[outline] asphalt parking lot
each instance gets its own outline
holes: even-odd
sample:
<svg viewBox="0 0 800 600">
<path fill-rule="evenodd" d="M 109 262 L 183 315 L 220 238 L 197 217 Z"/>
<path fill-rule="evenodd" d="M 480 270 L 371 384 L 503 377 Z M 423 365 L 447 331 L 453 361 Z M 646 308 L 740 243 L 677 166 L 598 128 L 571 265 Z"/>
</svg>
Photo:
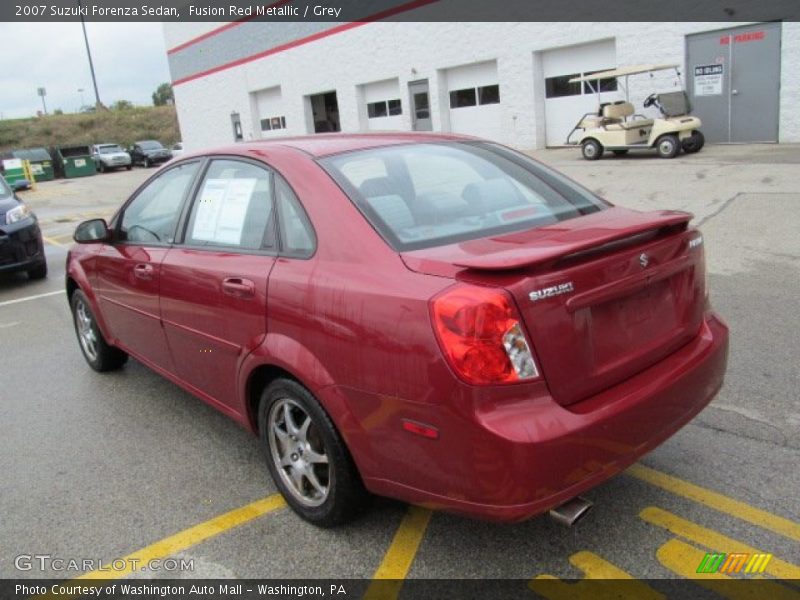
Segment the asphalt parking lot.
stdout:
<svg viewBox="0 0 800 600">
<path fill-rule="evenodd" d="M 45 280 L 29 283 L 24 275 L 0 277 L 0 345 L 4 373 L 0 406 L 0 578 L 77 577 L 81 572 L 15 568 L 15 558 L 20 554 L 110 560 L 121 557 L 192 559 L 194 569 L 146 576 L 284 578 L 513 578 L 528 581 L 530 596 L 566 597 L 540 585 L 547 575 L 568 580 L 588 577 L 691 578 L 705 552 L 771 552 L 764 577 L 800 581 L 800 408 L 800 324 L 797 299 L 800 295 L 800 145 L 707 146 L 700 154 L 665 160 L 643 155 L 584 162 L 576 149 L 539 151 L 533 154 L 615 203 L 637 209 L 677 208 L 692 211 L 704 234 L 712 302 L 731 327 L 731 352 L 726 384 L 712 404 L 678 434 L 624 474 L 585 494 L 595 504 L 593 512 L 571 529 L 543 517 L 513 525 L 489 524 L 380 499 L 359 522 L 334 530 L 320 530 L 301 521 L 277 499 L 256 439 L 219 413 L 132 360 L 120 371 L 102 375 L 89 370 L 78 349 L 64 293 L 64 261 L 74 225 L 86 218 L 109 215 L 152 170 L 136 169 L 81 179 L 45 183 L 22 195 L 41 219 L 51 272 Z M 775 597 L 800 597 L 796 582 L 775 584 Z M 706 597 L 709 579 L 697 584 L 697 598 Z M 399 583 L 383 597 L 403 596 Z M 648 583 L 640 597 L 658 597 Z"/>
</svg>

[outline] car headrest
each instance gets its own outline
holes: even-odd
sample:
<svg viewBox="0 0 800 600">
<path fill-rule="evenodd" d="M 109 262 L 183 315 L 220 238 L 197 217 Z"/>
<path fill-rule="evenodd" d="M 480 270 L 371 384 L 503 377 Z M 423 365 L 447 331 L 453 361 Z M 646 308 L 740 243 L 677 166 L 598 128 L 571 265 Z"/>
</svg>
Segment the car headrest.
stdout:
<svg viewBox="0 0 800 600">
<path fill-rule="evenodd" d="M 507 178 L 494 178 L 467 184 L 462 193 L 462 197 L 476 212 L 481 213 L 486 211 L 497 210 L 521 204 L 523 200 L 518 189 Z"/>
<path fill-rule="evenodd" d="M 366 201 L 375 213 L 396 233 L 401 230 L 413 227 L 415 224 L 413 216 L 405 201 L 398 194 L 392 194 L 388 195 L 367 197 Z"/>
<path fill-rule="evenodd" d="M 359 186 L 359 190 L 362 195 L 367 198 L 397 194 L 398 192 L 398 186 L 395 180 L 387 176 L 377 177 L 364 180 Z"/>
</svg>

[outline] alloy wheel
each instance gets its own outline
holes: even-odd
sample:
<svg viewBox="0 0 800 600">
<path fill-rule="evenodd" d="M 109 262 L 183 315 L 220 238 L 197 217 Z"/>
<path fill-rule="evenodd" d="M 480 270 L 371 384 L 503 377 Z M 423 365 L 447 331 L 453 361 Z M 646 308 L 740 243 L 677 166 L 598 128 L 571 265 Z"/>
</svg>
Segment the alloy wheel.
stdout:
<svg viewBox="0 0 800 600">
<path fill-rule="evenodd" d="M 282 480 L 295 499 L 307 507 L 316 507 L 324 503 L 329 495 L 331 474 L 329 462 L 323 439 L 308 413 L 296 402 L 289 398 L 281 398 L 274 402 L 270 410 L 267 424 L 270 454 L 276 468 Z"/>
<path fill-rule="evenodd" d="M 77 327 L 79 340 L 82 348 L 90 361 L 96 361 L 98 356 L 98 340 L 91 314 L 84 301 L 78 300 L 75 305 L 75 322 Z"/>
</svg>

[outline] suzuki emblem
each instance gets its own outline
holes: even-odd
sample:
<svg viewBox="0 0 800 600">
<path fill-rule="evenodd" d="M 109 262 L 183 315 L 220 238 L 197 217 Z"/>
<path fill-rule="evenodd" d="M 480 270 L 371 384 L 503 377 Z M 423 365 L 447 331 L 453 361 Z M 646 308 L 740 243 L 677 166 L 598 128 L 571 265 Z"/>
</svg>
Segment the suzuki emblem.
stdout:
<svg viewBox="0 0 800 600">
<path fill-rule="evenodd" d="M 646 268 L 648 266 L 649 262 L 649 257 L 646 253 L 642 253 L 639 257 L 639 262 L 642 268 Z"/>
</svg>

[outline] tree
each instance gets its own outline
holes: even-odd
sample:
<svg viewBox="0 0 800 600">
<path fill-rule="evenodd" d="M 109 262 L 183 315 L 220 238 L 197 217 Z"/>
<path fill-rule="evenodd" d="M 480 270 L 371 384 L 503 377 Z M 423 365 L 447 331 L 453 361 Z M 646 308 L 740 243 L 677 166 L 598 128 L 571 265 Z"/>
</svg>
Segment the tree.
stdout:
<svg viewBox="0 0 800 600">
<path fill-rule="evenodd" d="M 156 106 L 161 106 L 174 103 L 174 99 L 172 87 L 169 83 L 162 83 L 152 95 L 153 104 Z"/>
<path fill-rule="evenodd" d="M 53 115 L 62 115 L 64 114 L 62 109 L 58 108 L 57 108 L 53 111 Z"/>
<path fill-rule="evenodd" d="M 127 100 L 121 99 L 113 103 L 111 107 L 112 111 L 118 111 L 125 110 L 133 108 L 133 103 Z"/>
</svg>

